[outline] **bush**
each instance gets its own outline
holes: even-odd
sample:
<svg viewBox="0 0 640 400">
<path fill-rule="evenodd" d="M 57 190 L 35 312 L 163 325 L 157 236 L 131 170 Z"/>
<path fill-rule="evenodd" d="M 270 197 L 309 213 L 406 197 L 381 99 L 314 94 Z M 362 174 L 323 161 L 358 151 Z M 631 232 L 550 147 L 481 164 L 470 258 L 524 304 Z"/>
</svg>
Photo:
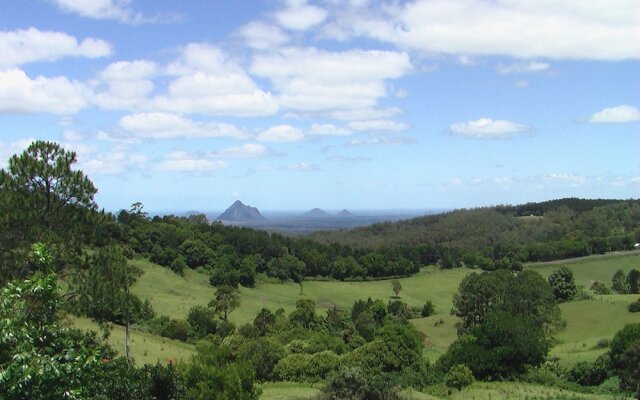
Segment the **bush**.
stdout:
<svg viewBox="0 0 640 400">
<path fill-rule="evenodd" d="M 572 299 L 577 294 L 577 290 L 574 277 L 572 271 L 564 266 L 559 269 L 552 272 L 552 274 L 548 277 L 548 281 L 553 290 L 554 295 L 558 302 L 564 302 Z"/>
<path fill-rule="evenodd" d="M 448 371 L 445 376 L 445 383 L 448 387 L 460 389 L 467 386 L 471 385 L 475 380 L 475 379 L 471 371 L 467 366 L 463 365 L 457 364 Z"/>
<path fill-rule="evenodd" d="M 216 333 L 216 329 L 215 312 L 210 308 L 202 306 L 194 306 L 189 311 L 187 318 L 187 320 L 190 324 L 192 328 L 192 336 L 197 339 L 205 338 L 208 335 Z"/>
<path fill-rule="evenodd" d="M 610 361 L 608 355 L 599 356 L 593 363 L 585 362 L 577 362 L 574 366 L 568 373 L 568 379 L 581 385 L 586 386 L 596 386 L 601 384 L 608 376 Z"/>
<path fill-rule="evenodd" d="M 633 313 L 640 312 L 640 299 L 639 299 L 634 302 L 629 304 L 628 309 L 628 311 Z"/>
<path fill-rule="evenodd" d="M 591 291 L 598 295 L 606 295 L 611 294 L 611 290 L 602 282 L 598 281 L 594 281 L 591 287 Z"/>
<path fill-rule="evenodd" d="M 427 301 L 424 305 L 421 311 L 421 316 L 424 317 L 428 317 L 434 314 L 435 312 L 435 307 L 431 301 Z"/>
</svg>

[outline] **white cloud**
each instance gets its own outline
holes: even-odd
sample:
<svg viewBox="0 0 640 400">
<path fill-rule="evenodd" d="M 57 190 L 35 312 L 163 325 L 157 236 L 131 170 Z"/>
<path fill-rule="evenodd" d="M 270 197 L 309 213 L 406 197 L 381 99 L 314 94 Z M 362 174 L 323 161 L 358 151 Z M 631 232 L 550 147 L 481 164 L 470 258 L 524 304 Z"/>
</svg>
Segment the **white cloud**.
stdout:
<svg viewBox="0 0 640 400">
<path fill-rule="evenodd" d="M 628 105 L 622 105 L 614 107 L 607 108 L 595 113 L 588 118 L 588 122 L 593 123 L 622 123 L 640 121 L 640 108 Z"/>
<path fill-rule="evenodd" d="M 113 63 L 108 66 L 98 74 L 99 81 L 96 86 L 96 94 L 92 101 L 99 106 L 106 109 L 134 109 L 142 107 L 148 100 L 149 95 L 154 91 L 155 86 L 152 80 L 159 72 L 156 64 L 145 60 L 138 60 L 134 61 L 121 61 Z"/>
<path fill-rule="evenodd" d="M 183 151 L 177 151 L 169 154 L 164 159 L 156 168 L 162 171 L 198 172 L 205 172 L 228 167 L 229 163 L 223 160 L 214 160 L 206 156 L 194 154 Z"/>
<path fill-rule="evenodd" d="M 220 157 L 237 158 L 256 158 L 269 156 L 273 154 L 268 148 L 263 145 L 259 144 L 252 143 L 248 143 L 241 146 L 228 148 L 224 149 L 217 153 Z"/>
<path fill-rule="evenodd" d="M 26 138 L 28 139 L 23 139 L 9 143 L 5 143 L 0 140 L 0 168 L 7 168 L 9 158 L 15 155 L 22 153 L 36 139 L 32 138 Z"/>
<path fill-rule="evenodd" d="M 221 137 L 244 138 L 249 137 L 244 131 L 234 125 L 210 121 L 206 122 L 197 122 L 176 114 L 155 112 L 149 113 L 139 113 L 125 116 L 120 119 L 119 124 L 121 128 L 131 133 L 140 138 L 159 139 L 192 138 L 202 138 Z"/>
<path fill-rule="evenodd" d="M 41 76 L 32 79 L 23 71 L 19 69 L 12 69 L 0 72 L 0 114 L 20 114 L 46 112 L 57 114 L 73 114 L 86 106 L 90 97 L 90 92 L 82 83 L 70 80 L 65 77 L 48 78 Z"/>
<path fill-rule="evenodd" d="M 585 177 L 577 175 L 564 173 L 554 173 L 543 177 L 543 180 L 547 181 L 563 183 L 569 184 L 571 187 L 575 187 L 580 186 L 588 182 L 588 179 Z"/>
<path fill-rule="evenodd" d="M 30 28 L 25 30 L 7 31 L 0 32 L 0 65 L 0 69 L 19 66 L 23 64 L 44 61 L 55 61 L 65 57 L 75 57 L 96 58 L 108 56 L 112 53 L 111 45 L 105 41 L 92 38 L 88 38 L 80 42 L 75 38 L 65 33 L 49 31 L 41 31 L 35 28 Z"/>
<path fill-rule="evenodd" d="M 243 38 L 247 45 L 252 48 L 262 50 L 269 50 L 280 47 L 288 42 L 289 40 L 288 36 L 279 28 L 262 22 L 253 21 L 240 28 L 239 33 Z"/>
<path fill-rule="evenodd" d="M 496 68 L 501 74 L 520 73 L 538 72 L 547 70 L 551 64 L 543 62 L 529 62 L 527 63 L 516 63 L 508 65 L 499 64 Z"/>
<path fill-rule="evenodd" d="M 74 13 L 86 18 L 99 19 L 112 19 L 127 23 L 140 23 L 152 21 L 154 19 L 145 17 L 142 13 L 136 12 L 130 7 L 131 0 L 50 0 L 65 12 Z"/>
<path fill-rule="evenodd" d="M 330 124 L 313 124 L 309 132 L 310 135 L 321 136 L 348 136 L 352 134 L 352 131 L 344 127 L 341 127 Z"/>
<path fill-rule="evenodd" d="M 348 124 L 349 128 L 356 131 L 387 131 L 389 132 L 396 131 L 394 132 L 408 130 L 409 125 L 395 121 L 391 120 L 370 120 L 368 121 L 353 121 Z"/>
<path fill-rule="evenodd" d="M 292 30 L 301 30 L 303 31 L 313 27 L 323 22 L 326 18 L 328 14 L 326 10 L 316 6 L 310 5 L 305 2 L 289 2 L 288 7 L 280 11 L 275 14 L 276 19 L 282 27 Z"/>
<path fill-rule="evenodd" d="M 62 133 L 62 137 L 65 141 L 74 142 L 80 141 L 84 139 L 84 135 L 80 132 L 74 131 L 69 130 Z"/>
<path fill-rule="evenodd" d="M 259 141 L 270 142 L 295 142 L 300 141 L 304 139 L 304 135 L 301 130 L 290 125 L 278 125 L 270 128 L 260 133 L 257 138 Z"/>
<path fill-rule="evenodd" d="M 317 168 L 311 164 L 304 162 L 300 162 L 302 163 L 297 163 L 288 165 L 282 168 L 284 170 L 301 171 L 305 171 L 305 172 L 309 171 L 313 171 L 317 170 Z"/>
<path fill-rule="evenodd" d="M 408 55 L 402 52 L 370 50 L 352 50 L 340 52 L 330 52 L 313 48 L 300 49 L 296 48 L 288 48 L 272 54 L 260 54 L 254 57 L 251 68 L 253 74 L 270 79 L 279 93 L 278 100 L 283 107 L 303 111 L 326 111 L 374 108 L 379 99 L 387 95 L 384 80 L 401 77 L 413 67 Z"/>
<path fill-rule="evenodd" d="M 142 170 L 146 168 L 148 160 L 146 156 L 141 154 L 130 154 L 127 148 L 122 146 L 115 146 L 104 153 L 99 153 L 94 149 L 89 147 L 76 145 L 74 149 L 78 154 L 78 168 L 90 176 L 103 175 L 115 175 L 128 173 L 135 169 Z"/>
<path fill-rule="evenodd" d="M 567 0 L 563 1 L 545 0 L 520 1 L 508 0 L 487 1 L 477 0 L 416 0 L 380 5 L 374 3 L 367 12 L 346 12 L 338 15 L 337 27 L 328 33 L 339 39 L 352 36 L 366 36 L 430 54 L 445 54 L 471 56 L 502 55 L 523 58 L 618 60 L 640 58 L 640 27 L 638 23 L 640 4 L 637 0 Z"/>
<path fill-rule="evenodd" d="M 354 139 L 348 142 L 346 146 L 360 147 L 358 146 L 381 145 L 407 145 L 416 143 L 416 140 L 411 138 L 397 137 L 389 137 L 379 136 L 374 138 L 366 139 Z"/>
<path fill-rule="evenodd" d="M 230 56 L 215 46 L 198 43 L 193 43 L 188 45 L 183 49 L 179 60 L 169 65 L 166 70 L 167 74 L 177 76 L 169 84 L 167 93 L 154 98 L 148 106 L 152 109 L 173 112 L 196 113 L 219 115 L 248 116 L 262 116 L 274 114 L 278 111 L 278 104 L 271 94 L 262 90 Z"/>
<path fill-rule="evenodd" d="M 531 127 L 506 120 L 495 120 L 488 118 L 481 118 L 474 121 L 456 123 L 450 126 L 451 131 L 456 134 L 467 137 L 478 138 L 482 139 L 489 138 L 504 138 L 512 136 L 514 134 L 529 131 Z"/>
</svg>

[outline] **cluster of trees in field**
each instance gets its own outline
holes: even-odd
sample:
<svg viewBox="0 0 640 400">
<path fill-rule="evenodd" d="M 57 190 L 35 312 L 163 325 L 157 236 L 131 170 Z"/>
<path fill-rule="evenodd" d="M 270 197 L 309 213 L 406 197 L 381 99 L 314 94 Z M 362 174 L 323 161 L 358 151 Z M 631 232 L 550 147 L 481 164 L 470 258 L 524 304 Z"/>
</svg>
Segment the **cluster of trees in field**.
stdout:
<svg viewBox="0 0 640 400">
<path fill-rule="evenodd" d="M 412 260 L 411 254 L 419 254 L 424 262 L 439 262 L 444 268 L 462 265 L 479 267 L 488 270 L 517 266 L 522 262 L 545 261 L 604 253 L 608 251 L 633 249 L 634 244 L 640 242 L 640 200 L 586 200 L 570 198 L 541 203 L 531 203 L 520 206 L 502 206 L 454 211 L 437 215 L 421 217 L 405 221 L 381 223 L 348 231 L 316 232 L 311 237 L 324 243 L 339 242 L 344 245 L 367 248 L 396 247 Z"/>
</svg>

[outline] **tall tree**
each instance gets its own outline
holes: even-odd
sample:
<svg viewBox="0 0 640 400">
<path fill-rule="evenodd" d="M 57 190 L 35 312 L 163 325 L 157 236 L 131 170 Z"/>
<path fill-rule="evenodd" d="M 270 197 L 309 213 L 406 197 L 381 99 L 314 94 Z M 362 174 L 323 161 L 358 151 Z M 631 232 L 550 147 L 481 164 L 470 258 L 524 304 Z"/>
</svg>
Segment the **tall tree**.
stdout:
<svg viewBox="0 0 640 400">
<path fill-rule="evenodd" d="M 215 298 L 209 302 L 209 307 L 213 308 L 217 313 L 223 313 L 223 320 L 227 320 L 229 314 L 239 306 L 240 302 L 236 291 L 230 286 L 226 285 L 221 285 L 216 291 Z"/>
<path fill-rule="evenodd" d="M 564 266 L 559 269 L 552 272 L 548 279 L 548 281 L 553 290 L 555 298 L 560 302 L 564 302 L 572 299 L 576 295 L 577 291 L 573 272 L 565 266 Z"/>
<path fill-rule="evenodd" d="M 44 141 L 34 141 L 22 154 L 12 156 L 9 160 L 7 169 L 0 170 L 0 250 L 5 260 L 12 270 L 3 272 L 5 277 L 28 274 L 33 271 L 16 269 L 17 265 L 24 264 L 20 258 L 20 253 L 25 251 L 32 243 L 41 242 L 47 243 L 56 261 L 60 264 L 69 259 L 70 255 L 78 254 L 90 230 L 89 217 L 97 207 L 94 201 L 94 196 L 97 190 L 93 184 L 81 171 L 73 170 L 72 166 L 77 162 L 75 152 L 65 150 L 56 143 Z"/>
</svg>

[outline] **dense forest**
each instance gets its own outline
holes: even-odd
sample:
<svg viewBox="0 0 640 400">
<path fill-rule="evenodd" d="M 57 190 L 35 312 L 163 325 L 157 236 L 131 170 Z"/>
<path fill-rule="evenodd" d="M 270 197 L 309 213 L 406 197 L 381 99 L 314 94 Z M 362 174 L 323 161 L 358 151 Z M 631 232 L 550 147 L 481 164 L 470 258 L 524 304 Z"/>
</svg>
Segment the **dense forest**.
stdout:
<svg viewBox="0 0 640 400">
<path fill-rule="evenodd" d="M 614 336 L 605 353 L 592 363 L 580 363 L 559 375 L 547 358 L 556 333 L 563 328 L 559 305 L 578 295 L 572 272 L 561 267 L 546 279 L 537 272 L 520 268 L 522 261 L 588 254 L 628 248 L 639 238 L 640 206 L 637 201 L 586 201 L 573 199 L 520 208 L 526 212 L 538 206 L 541 216 L 519 216 L 518 206 L 457 211 L 396 224 L 384 224 L 319 238 L 327 243 L 211 223 L 201 214 L 185 218 L 170 216 L 149 218 L 139 202 L 115 215 L 99 210 L 95 202 L 96 186 L 80 171 L 72 169 L 76 155 L 51 142 L 34 142 L 25 152 L 10 159 L 7 169 L 0 170 L 0 268 L 3 287 L 0 305 L 0 394 L 7 399 L 258 399 L 262 382 L 283 381 L 321 384 L 320 399 L 399 399 L 401 389 L 435 387 L 450 391 L 480 380 L 518 380 L 600 394 L 604 380 L 615 378 L 614 392 L 635 390 L 640 384 L 640 324 L 628 325 Z M 259 273 L 277 280 L 300 282 L 311 277 L 363 279 L 411 274 L 432 261 L 445 268 L 462 264 L 497 271 L 466 274 L 453 298 L 453 314 L 459 319 L 458 336 L 449 349 L 434 364 L 423 356 L 425 338 L 409 320 L 430 315 L 435 311 L 430 300 L 417 310 L 402 301 L 400 282 L 392 280 L 393 300 L 360 299 L 348 309 L 331 308 L 322 314 L 313 301 L 301 296 L 292 311 L 262 309 L 251 322 L 237 327 L 227 318 L 239 305 L 237 286 L 253 287 Z M 216 291 L 208 306 L 191 307 L 184 319 L 176 320 L 157 314 L 149 300 L 136 297 L 130 290 L 140 273 L 128 259 L 146 257 L 180 275 L 189 267 L 208 275 Z M 195 354 L 189 362 L 136 366 L 129 352 L 129 330 L 137 329 L 195 344 Z M 105 343 L 106 336 L 74 329 L 62 322 L 65 314 L 85 315 L 101 323 L 110 322 L 125 326 L 124 354 L 120 356 Z M 635 269 L 612 279 L 617 292 L 640 293 L 640 273 Z"/>
</svg>

